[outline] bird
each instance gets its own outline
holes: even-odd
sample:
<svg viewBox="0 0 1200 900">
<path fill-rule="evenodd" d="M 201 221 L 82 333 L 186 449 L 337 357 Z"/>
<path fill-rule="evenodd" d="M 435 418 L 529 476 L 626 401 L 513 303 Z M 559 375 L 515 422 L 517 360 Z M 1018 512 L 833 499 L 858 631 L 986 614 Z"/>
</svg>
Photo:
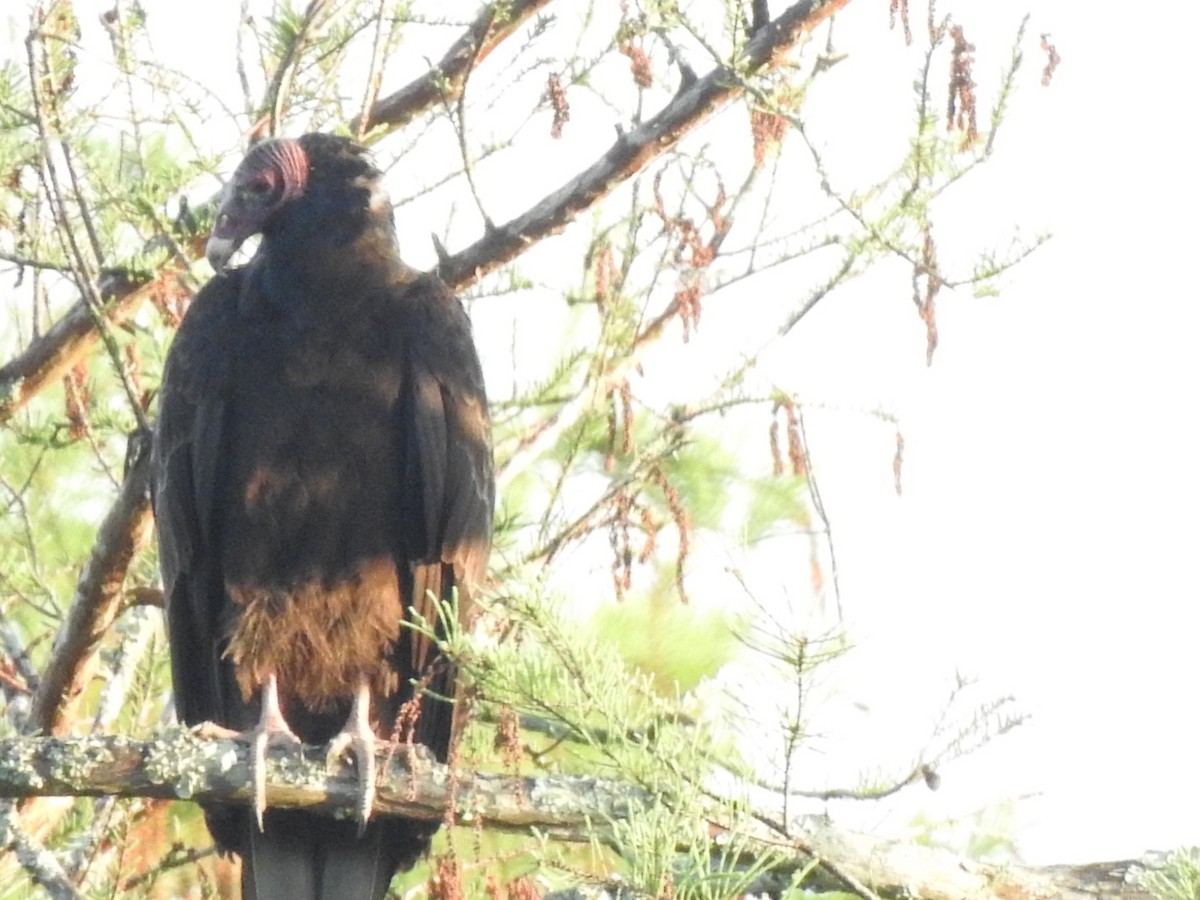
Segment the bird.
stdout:
<svg viewBox="0 0 1200 900">
<path fill-rule="evenodd" d="M 454 624 L 470 626 L 486 576 L 495 494 L 490 422 L 483 375 L 467 312 L 439 277 L 410 268 L 400 257 L 391 202 L 368 149 L 345 137 L 315 133 L 265 140 L 251 147 L 225 187 L 205 253 L 216 274 L 195 295 L 167 352 L 152 449 L 153 491 L 175 705 L 181 722 L 234 735 L 250 744 L 254 806 L 206 803 L 205 818 L 218 850 L 242 856 L 242 895 L 249 900 L 383 898 L 396 871 L 411 868 L 427 851 L 438 823 L 373 815 L 376 746 L 404 738 L 444 763 L 461 720 L 454 702 L 458 672 L 436 639 Z M 327 745 L 331 757 L 353 756 L 361 797 L 354 821 L 265 805 L 265 756 L 272 745 Z M 260 243 L 247 263 L 228 266 L 243 242 L 258 234 Z"/>
</svg>

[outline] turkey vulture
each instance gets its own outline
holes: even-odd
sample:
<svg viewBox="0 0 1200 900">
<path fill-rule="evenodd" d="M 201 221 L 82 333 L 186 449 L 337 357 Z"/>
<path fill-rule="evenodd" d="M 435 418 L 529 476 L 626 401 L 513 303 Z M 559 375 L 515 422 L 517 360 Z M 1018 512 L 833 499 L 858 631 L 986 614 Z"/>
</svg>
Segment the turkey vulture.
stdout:
<svg viewBox="0 0 1200 900">
<path fill-rule="evenodd" d="M 263 142 L 251 148 L 227 187 L 206 252 L 218 274 L 196 295 L 167 356 L 154 447 L 154 493 L 175 697 L 179 717 L 189 725 L 212 723 L 251 741 L 256 810 L 210 803 L 204 811 L 218 849 L 242 855 L 245 898 L 381 898 L 397 868 L 409 868 L 427 848 L 437 823 L 369 816 L 374 787 L 374 739 L 392 740 L 418 712 L 413 738 L 445 762 L 453 728 L 454 667 L 422 631 L 407 627 L 416 613 L 433 626 L 456 595 L 459 618 L 468 616 L 490 549 L 494 487 L 489 422 L 482 376 L 467 314 L 439 278 L 410 269 L 399 259 L 391 205 L 365 149 L 341 137 L 313 134 Z M 280 742 L 330 745 L 355 756 L 363 793 L 358 823 L 265 806 L 265 746 Z M 224 269 L 241 242 L 256 233 L 262 241 L 248 265 Z"/>
</svg>

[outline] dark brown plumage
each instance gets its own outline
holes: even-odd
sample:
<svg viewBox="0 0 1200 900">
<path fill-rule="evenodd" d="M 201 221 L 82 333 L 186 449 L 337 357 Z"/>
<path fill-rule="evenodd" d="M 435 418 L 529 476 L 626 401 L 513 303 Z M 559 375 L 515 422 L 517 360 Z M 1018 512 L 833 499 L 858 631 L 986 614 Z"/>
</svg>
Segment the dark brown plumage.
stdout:
<svg viewBox="0 0 1200 900">
<path fill-rule="evenodd" d="M 291 734 L 310 745 L 333 740 L 354 750 L 364 779 L 374 784 L 369 731 L 387 741 L 416 680 L 441 697 L 454 696 L 455 671 L 425 636 L 401 624 L 410 610 L 437 623 L 437 602 L 458 594 L 460 615 L 469 616 L 472 596 L 483 579 L 490 542 L 494 488 L 486 398 L 468 319 L 459 302 L 437 278 L 411 270 L 399 259 L 389 202 L 363 149 L 343 138 L 310 135 L 255 146 L 232 178 L 208 248 L 218 274 L 197 295 L 168 355 L 155 444 L 155 499 L 177 709 L 186 724 L 210 722 L 251 735 L 260 747 Z M 426 848 L 435 824 L 376 818 L 359 837 L 359 825 L 292 811 L 266 810 L 261 833 L 253 813 L 240 807 L 210 806 L 205 814 L 217 845 L 244 856 L 244 894 L 255 898 L 382 897 L 395 869 L 409 867 Z M 454 724 L 451 704 L 425 696 L 415 737 L 445 761 Z M 243 239 L 261 232 L 261 246 L 246 267 L 220 272 Z"/>
</svg>

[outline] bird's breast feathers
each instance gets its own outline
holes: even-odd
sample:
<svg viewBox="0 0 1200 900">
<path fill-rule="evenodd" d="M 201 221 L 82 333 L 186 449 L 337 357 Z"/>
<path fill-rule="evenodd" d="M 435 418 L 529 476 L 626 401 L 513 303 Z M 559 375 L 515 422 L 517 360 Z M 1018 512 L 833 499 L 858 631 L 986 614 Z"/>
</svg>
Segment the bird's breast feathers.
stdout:
<svg viewBox="0 0 1200 900">
<path fill-rule="evenodd" d="M 313 711 L 323 711 L 352 693 L 361 675 L 369 677 L 377 694 L 388 695 L 398 687 L 396 673 L 385 663 L 398 636 L 403 615 L 395 562 L 391 555 L 362 560 L 355 569 L 334 580 L 319 576 L 289 586 L 275 585 L 229 584 L 226 588 L 240 611 L 225 654 L 233 661 L 240 689 L 247 700 L 269 674 L 275 674 L 286 699 L 296 699 Z"/>
<path fill-rule="evenodd" d="M 273 332 L 248 323 L 238 347 L 234 393 L 229 397 L 221 554 L 227 592 L 234 604 L 227 653 L 234 663 L 240 687 L 247 695 L 274 671 L 281 686 L 314 711 L 352 691 L 359 674 L 367 674 L 385 693 L 393 689 L 394 672 L 384 664 L 398 635 L 403 612 L 397 569 L 400 540 L 400 439 L 396 417 L 404 382 L 402 347 L 392 327 Z"/>
</svg>

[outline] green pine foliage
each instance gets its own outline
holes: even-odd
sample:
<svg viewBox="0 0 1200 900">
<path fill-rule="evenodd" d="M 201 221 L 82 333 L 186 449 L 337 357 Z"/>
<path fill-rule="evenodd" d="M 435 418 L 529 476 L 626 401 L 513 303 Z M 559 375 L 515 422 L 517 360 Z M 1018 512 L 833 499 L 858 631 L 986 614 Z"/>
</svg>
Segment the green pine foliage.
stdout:
<svg viewBox="0 0 1200 900">
<path fill-rule="evenodd" d="M 1200 848 L 1181 848 L 1170 853 L 1161 865 L 1143 870 L 1139 879 L 1141 887 L 1150 892 L 1156 900 L 1197 900 L 1200 896 Z"/>
</svg>

